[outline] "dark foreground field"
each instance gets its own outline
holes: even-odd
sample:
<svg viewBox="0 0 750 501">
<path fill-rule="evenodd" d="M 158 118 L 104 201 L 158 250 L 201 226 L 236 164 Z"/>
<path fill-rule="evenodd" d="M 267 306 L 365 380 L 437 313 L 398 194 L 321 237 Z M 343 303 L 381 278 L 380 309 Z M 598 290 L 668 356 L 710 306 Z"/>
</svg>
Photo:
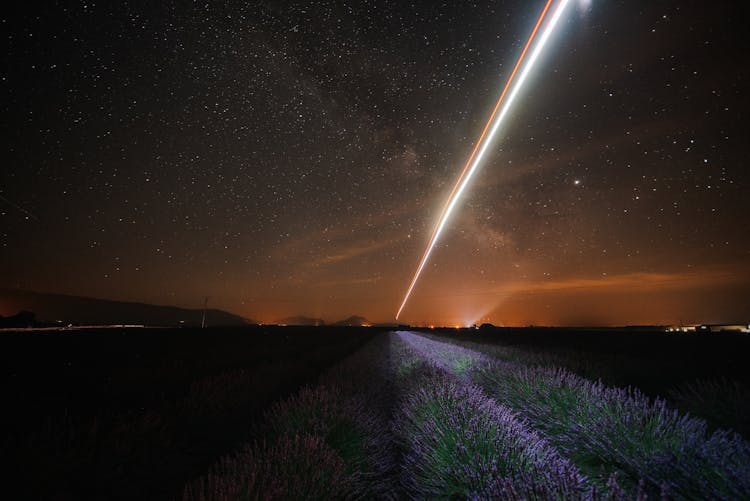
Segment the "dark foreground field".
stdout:
<svg viewBox="0 0 750 501">
<path fill-rule="evenodd" d="M 730 428 L 743 428 L 747 374 L 741 363 L 749 356 L 747 337 L 672 337 L 653 333 L 530 330 L 510 331 L 385 331 L 344 328 L 247 328 L 205 331 L 166 330 L 3 336 L 3 393 L 10 404 L 3 416 L 3 452 L 13 463 L 6 471 L 16 499 L 181 499 L 185 501 L 260 499 L 590 499 L 750 499 L 750 444 Z M 685 407 L 686 402 L 701 407 L 720 404 L 726 412 L 702 415 Z"/>
<path fill-rule="evenodd" d="M 750 444 L 731 430 L 712 430 L 704 420 L 681 412 L 664 399 L 654 399 L 636 389 L 612 387 L 580 377 L 563 368 L 532 363 L 528 356 L 511 349 L 490 353 L 468 348 L 465 341 L 409 331 L 399 331 L 378 337 L 327 372 L 312 386 L 274 405 L 263 417 L 264 441 L 246 444 L 186 486 L 183 501 L 254 499 L 266 497 L 282 499 L 531 499 L 540 500 L 747 499 L 750 492 Z"/>
<path fill-rule="evenodd" d="M 179 499 L 185 482 L 206 470 L 211 464 L 243 442 L 252 439 L 257 418 L 268 405 L 316 379 L 322 370 L 359 348 L 375 334 L 375 330 L 257 327 L 224 329 L 146 329 L 0 334 L 0 389 L 4 399 L 0 416 L 0 448 L 3 452 L 4 499 Z"/>
</svg>

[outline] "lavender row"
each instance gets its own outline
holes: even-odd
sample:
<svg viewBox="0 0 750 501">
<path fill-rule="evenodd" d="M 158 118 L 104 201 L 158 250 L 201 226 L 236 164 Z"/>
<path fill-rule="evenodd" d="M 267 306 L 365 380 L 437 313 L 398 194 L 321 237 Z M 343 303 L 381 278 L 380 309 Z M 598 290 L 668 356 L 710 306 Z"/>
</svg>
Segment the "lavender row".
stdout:
<svg viewBox="0 0 750 501">
<path fill-rule="evenodd" d="M 383 337 L 373 341 L 321 377 L 318 385 L 301 389 L 296 395 L 275 404 L 266 412 L 262 431 L 263 441 L 247 445 L 236 453 L 225 458 L 207 475 L 187 485 L 183 497 L 184 501 L 259 499 L 331 499 L 386 498 L 394 491 L 393 474 L 395 453 L 390 442 L 388 412 L 376 407 L 387 400 L 385 393 L 389 341 Z"/>
<path fill-rule="evenodd" d="M 674 499 L 747 499 L 750 495 L 750 445 L 736 434 L 726 431 L 708 432 L 705 421 L 669 409 L 662 399 L 651 400 L 636 389 L 609 388 L 599 383 L 593 383 L 562 369 L 531 367 L 490 359 L 485 355 L 457 346 L 436 342 L 414 334 L 404 336 L 420 352 L 443 367 L 448 367 L 457 360 L 464 360 L 460 371 L 455 372 L 479 384 L 488 395 L 516 410 L 563 453 L 572 458 L 587 473 L 594 473 L 603 467 L 611 471 L 621 471 L 633 487 L 643 480 L 647 490 L 653 493 L 666 492 Z"/>
<path fill-rule="evenodd" d="M 186 486 L 182 500 L 201 501 L 226 501 L 270 499 L 341 499 L 349 496 L 356 488 L 354 479 L 346 472 L 343 460 L 320 437 L 306 436 L 282 437 L 271 445 L 263 443 L 245 447 L 238 452 L 221 460 L 209 473 Z"/>
<path fill-rule="evenodd" d="M 512 370 L 502 365 L 490 365 L 477 372 L 476 380 L 497 398 L 507 402 L 534 421 L 536 427 L 554 438 L 561 449 L 577 457 L 580 463 L 592 466 L 603 465 L 621 470 L 633 480 L 644 479 L 651 490 L 664 489 L 677 499 L 698 497 L 706 499 L 740 499 L 750 494 L 750 447 L 742 438 L 732 432 L 720 431 L 708 433 L 706 422 L 669 408 L 662 399 L 651 400 L 635 389 L 608 388 L 600 383 L 592 383 L 562 370 L 532 368 Z"/>
<path fill-rule="evenodd" d="M 623 374 L 638 374 L 639 378 L 647 374 L 652 391 L 659 389 L 671 407 L 706 420 L 711 428 L 733 429 L 746 439 L 750 436 L 750 423 L 746 416 L 750 415 L 750 386 L 728 377 L 717 377 L 702 373 L 691 374 L 690 370 L 683 370 L 681 379 L 685 381 L 675 386 L 659 383 L 655 387 L 653 378 L 658 378 L 660 371 L 671 370 L 662 366 L 656 368 L 652 360 L 630 356 L 626 358 L 614 355 L 588 354 L 581 351 L 557 346 L 551 351 L 530 351 L 516 346 L 479 342 L 470 338 L 438 335 L 430 332 L 420 332 L 420 334 L 434 340 L 464 347 L 489 356 L 496 360 L 510 361 L 522 365 L 562 368 L 589 380 L 602 380 L 610 386 L 624 386 L 623 380 L 629 377 Z M 635 370 L 629 365 L 640 366 Z M 643 362 L 647 362 L 647 367 L 642 367 Z"/>
<path fill-rule="evenodd" d="M 455 375 L 449 368 L 463 368 L 466 360 L 460 352 L 458 357 L 443 353 L 441 357 L 430 357 L 413 342 L 410 334 L 400 333 L 394 344 L 412 348 L 412 354 L 403 356 L 406 369 L 399 371 L 402 378 L 401 391 L 394 422 L 394 429 L 403 452 L 401 460 L 402 485 L 409 496 L 416 499 L 434 498 L 481 499 L 599 499 L 598 490 L 592 488 L 573 463 L 564 458 L 536 432 L 530 431 L 512 411 L 487 397 L 479 387 Z M 609 484 L 610 499 L 618 499 L 620 494 L 615 481 Z"/>
</svg>

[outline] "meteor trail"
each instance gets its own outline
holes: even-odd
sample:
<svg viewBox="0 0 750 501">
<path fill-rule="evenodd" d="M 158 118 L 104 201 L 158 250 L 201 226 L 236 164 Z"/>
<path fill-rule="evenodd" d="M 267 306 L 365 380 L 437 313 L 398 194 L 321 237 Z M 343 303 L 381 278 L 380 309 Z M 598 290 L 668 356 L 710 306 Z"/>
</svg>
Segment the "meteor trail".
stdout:
<svg viewBox="0 0 750 501">
<path fill-rule="evenodd" d="M 569 0 L 560 0 L 549 21 L 543 30 L 525 66 L 523 64 L 528 50 L 536 38 L 540 27 L 544 23 L 553 0 L 547 0 L 546 4 L 509 77 L 497 102 L 476 144 L 450 194 L 441 212 L 440 216 L 415 273 L 412 279 L 396 316 L 397 320 L 402 312 L 448 218 L 486 151 L 514 99 L 560 18 Z M 518 70 L 523 66 L 517 81 L 514 81 Z M 512 85 L 512 90 L 508 93 Z"/>
</svg>

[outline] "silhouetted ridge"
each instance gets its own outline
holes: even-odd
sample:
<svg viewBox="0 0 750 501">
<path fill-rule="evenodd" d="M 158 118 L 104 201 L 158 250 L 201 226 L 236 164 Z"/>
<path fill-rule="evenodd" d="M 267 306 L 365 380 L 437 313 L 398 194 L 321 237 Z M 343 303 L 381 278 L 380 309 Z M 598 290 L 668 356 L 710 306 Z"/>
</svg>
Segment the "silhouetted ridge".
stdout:
<svg viewBox="0 0 750 501">
<path fill-rule="evenodd" d="M 50 322 L 68 324 L 94 324 L 98 325 L 133 324 L 156 325 L 154 326 L 201 325 L 203 309 L 188 309 L 171 306 L 154 305 L 134 302 L 128 302 L 55 294 L 50 294 L 12 289 L 0 289 L 0 303 L 2 307 L 1 314 L 14 315 L 21 311 L 33 312 L 38 322 Z M 212 326 L 244 325 L 253 322 L 239 316 L 217 309 L 207 309 L 206 314 L 206 324 Z"/>
</svg>

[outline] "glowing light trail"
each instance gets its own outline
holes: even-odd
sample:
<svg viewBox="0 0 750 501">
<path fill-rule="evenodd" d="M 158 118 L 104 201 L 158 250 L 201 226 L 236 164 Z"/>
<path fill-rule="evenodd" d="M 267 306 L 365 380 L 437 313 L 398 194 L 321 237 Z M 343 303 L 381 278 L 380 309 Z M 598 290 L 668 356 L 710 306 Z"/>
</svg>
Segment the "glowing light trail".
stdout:
<svg viewBox="0 0 750 501">
<path fill-rule="evenodd" d="M 546 17 L 553 0 L 548 0 L 507 82 L 476 144 L 444 206 L 421 260 L 408 288 L 400 307 L 396 315 L 396 320 L 400 316 L 427 261 L 448 218 L 491 142 L 527 76 L 559 20 L 569 0 L 561 0 L 543 31 L 526 64 L 514 85 L 514 80 L 518 70 L 523 64 L 527 51 L 533 43 L 539 29 Z M 512 85 L 512 89 L 506 100 L 506 94 Z"/>
</svg>

